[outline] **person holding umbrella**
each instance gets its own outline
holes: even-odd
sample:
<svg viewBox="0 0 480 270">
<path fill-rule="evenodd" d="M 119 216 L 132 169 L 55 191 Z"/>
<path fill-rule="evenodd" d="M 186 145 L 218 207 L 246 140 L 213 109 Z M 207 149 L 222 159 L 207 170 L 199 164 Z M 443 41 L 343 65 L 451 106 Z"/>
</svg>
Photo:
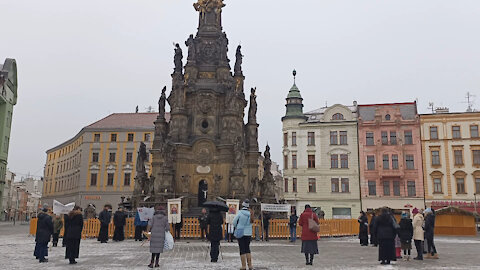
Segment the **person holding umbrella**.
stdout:
<svg viewBox="0 0 480 270">
<path fill-rule="evenodd" d="M 209 208 L 209 213 L 206 219 L 207 231 L 207 238 L 210 242 L 211 247 L 210 248 L 210 252 L 211 262 L 217 263 L 218 259 L 220 245 L 220 241 L 222 238 L 222 232 L 223 216 L 220 211 L 228 212 L 228 206 L 221 202 L 217 202 L 206 202 L 202 205 Z"/>
</svg>

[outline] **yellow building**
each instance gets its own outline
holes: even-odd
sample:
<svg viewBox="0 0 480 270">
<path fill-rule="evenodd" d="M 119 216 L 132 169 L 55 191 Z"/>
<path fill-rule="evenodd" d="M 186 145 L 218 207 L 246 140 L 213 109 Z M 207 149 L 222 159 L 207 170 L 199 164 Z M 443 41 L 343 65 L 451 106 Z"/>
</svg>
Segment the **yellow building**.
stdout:
<svg viewBox="0 0 480 270">
<path fill-rule="evenodd" d="M 468 112 L 464 113 L 438 113 L 421 115 L 421 132 L 425 195 L 426 205 L 438 208 L 453 205 L 471 211 L 475 209 L 476 194 L 480 194 L 480 138 L 479 134 L 480 116 L 480 112 Z"/>
<path fill-rule="evenodd" d="M 47 158 L 44 170 L 44 178 L 43 201 L 51 204 L 54 199 L 64 203 L 74 202 L 84 208 L 91 203 L 97 206 L 97 212 L 106 203 L 111 203 L 114 207 L 121 202 L 121 196 L 131 197 L 134 187 L 135 165 L 140 142 L 145 142 L 148 152 L 151 148 L 154 132 L 154 123 L 159 113 L 114 113 L 84 128 L 75 136 L 71 139 L 47 151 Z M 146 165 L 147 172 L 150 172 L 151 164 Z"/>
</svg>

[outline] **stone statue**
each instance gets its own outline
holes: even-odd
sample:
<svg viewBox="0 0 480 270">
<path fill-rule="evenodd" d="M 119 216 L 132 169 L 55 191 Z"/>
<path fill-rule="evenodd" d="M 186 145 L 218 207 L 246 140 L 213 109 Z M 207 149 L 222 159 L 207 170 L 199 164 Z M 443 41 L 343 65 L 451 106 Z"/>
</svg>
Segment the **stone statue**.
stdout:
<svg viewBox="0 0 480 270">
<path fill-rule="evenodd" d="M 250 105 L 248 115 L 248 119 L 250 123 L 256 123 L 257 104 L 256 99 L 256 88 L 251 88 L 250 103 Z"/>
<path fill-rule="evenodd" d="M 268 173 L 272 174 L 271 173 L 271 166 L 272 162 L 270 156 L 270 148 L 268 144 L 267 143 L 266 149 L 264 153 L 264 166 L 265 176 Z"/>
<path fill-rule="evenodd" d="M 180 73 L 182 73 L 183 65 L 182 61 L 183 57 L 182 49 L 181 49 L 179 44 L 178 43 L 175 45 L 175 49 L 174 62 L 175 66 L 174 71 Z"/>
<path fill-rule="evenodd" d="M 258 196 L 258 184 L 259 180 L 258 177 L 252 177 L 250 183 L 250 193 L 252 198 L 254 198 Z"/>
<path fill-rule="evenodd" d="M 146 145 L 142 142 L 140 142 L 140 145 L 137 158 L 136 165 L 136 169 L 137 177 L 141 177 L 145 175 L 146 175 L 145 162 L 147 160 L 147 156 Z"/>
<path fill-rule="evenodd" d="M 225 32 L 223 32 L 219 39 L 218 43 L 220 48 L 220 61 L 229 61 L 227 54 L 228 50 L 228 44 L 229 42 L 227 36 Z"/>
<path fill-rule="evenodd" d="M 220 196 L 221 184 L 223 177 L 221 175 L 215 174 L 214 179 L 214 191 L 217 196 Z"/>
<path fill-rule="evenodd" d="M 161 118 L 165 118 L 165 112 L 166 94 L 166 86 L 164 86 L 164 88 L 162 90 L 161 96 L 160 96 L 158 104 L 159 106 L 159 117 Z"/>
<path fill-rule="evenodd" d="M 208 0 L 198 0 L 198 2 L 193 4 L 194 9 L 197 11 L 199 11 L 202 19 L 205 17 L 207 2 Z"/>
<path fill-rule="evenodd" d="M 184 44 L 188 47 L 188 54 L 187 58 L 188 60 L 192 60 L 194 61 L 196 59 L 195 54 L 196 54 L 196 50 L 194 41 L 194 37 L 192 33 Z"/>
<path fill-rule="evenodd" d="M 239 170 L 240 170 L 243 168 L 244 156 L 244 147 L 242 139 L 240 136 L 238 136 L 235 142 L 234 147 L 234 152 L 235 158 L 234 169 Z"/>
<path fill-rule="evenodd" d="M 242 60 L 243 56 L 241 52 L 241 45 L 238 45 L 236 52 L 236 61 L 234 67 L 234 74 L 237 75 L 242 75 L 242 69 L 241 64 L 242 66 Z"/>
<path fill-rule="evenodd" d="M 186 174 L 188 175 L 185 175 L 181 177 L 182 187 L 182 191 L 183 193 L 187 193 L 189 192 L 190 182 L 190 177 L 191 179 L 190 175 Z"/>
<path fill-rule="evenodd" d="M 203 206 L 203 202 L 204 204 L 207 200 L 208 196 L 208 184 L 205 180 L 201 180 L 199 184 L 198 199 L 198 206 Z"/>
</svg>

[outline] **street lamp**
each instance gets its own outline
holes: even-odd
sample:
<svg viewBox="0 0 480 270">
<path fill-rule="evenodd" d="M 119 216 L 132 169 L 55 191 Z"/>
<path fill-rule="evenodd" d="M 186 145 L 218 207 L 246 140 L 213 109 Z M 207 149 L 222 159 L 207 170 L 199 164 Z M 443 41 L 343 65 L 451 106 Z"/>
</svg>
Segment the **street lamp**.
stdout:
<svg viewBox="0 0 480 270">
<path fill-rule="evenodd" d="M 477 208 L 477 200 L 476 199 L 477 193 L 474 193 L 474 209 L 475 213 L 477 213 L 478 215 Z"/>
<path fill-rule="evenodd" d="M 14 218 L 14 227 L 16 223 L 17 214 L 19 205 L 18 193 L 20 188 L 18 185 L 16 188 L 16 204 Z"/>
</svg>

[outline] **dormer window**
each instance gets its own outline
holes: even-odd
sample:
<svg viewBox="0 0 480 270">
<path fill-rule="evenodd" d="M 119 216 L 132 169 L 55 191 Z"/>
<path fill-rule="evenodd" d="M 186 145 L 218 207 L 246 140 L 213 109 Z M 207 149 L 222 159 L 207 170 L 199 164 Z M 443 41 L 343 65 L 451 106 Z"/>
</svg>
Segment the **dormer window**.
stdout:
<svg viewBox="0 0 480 270">
<path fill-rule="evenodd" d="M 339 113 L 337 113 L 332 116 L 332 120 L 344 120 L 344 118 L 343 114 Z"/>
<path fill-rule="evenodd" d="M 386 114 L 388 115 L 385 115 L 385 119 L 386 121 L 390 121 L 391 119 L 391 118 L 390 114 Z"/>
</svg>

